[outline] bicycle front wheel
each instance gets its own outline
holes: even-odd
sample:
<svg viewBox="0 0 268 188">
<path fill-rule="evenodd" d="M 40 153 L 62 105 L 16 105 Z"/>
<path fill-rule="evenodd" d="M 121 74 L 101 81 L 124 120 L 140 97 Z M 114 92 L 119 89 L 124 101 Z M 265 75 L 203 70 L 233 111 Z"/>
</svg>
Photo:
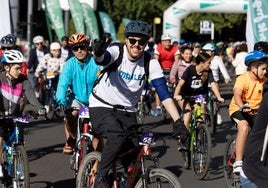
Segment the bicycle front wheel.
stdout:
<svg viewBox="0 0 268 188">
<path fill-rule="evenodd" d="M 101 159 L 101 153 L 96 151 L 94 151 L 85 156 L 79 169 L 78 174 L 76 180 L 76 188 L 86 188 L 93 187 L 98 164 Z"/>
<path fill-rule="evenodd" d="M 151 169 L 149 173 L 149 177 L 147 178 L 146 179 L 144 183 L 146 183 L 146 187 L 149 188 L 163 187 L 168 188 L 182 188 L 182 184 L 179 181 L 176 175 L 169 171 L 165 169 L 157 168 L 153 169 Z M 140 178 L 135 186 L 135 188 L 143 188 L 143 180 L 144 179 Z"/>
<path fill-rule="evenodd" d="M 211 155 L 211 137 L 210 132 L 207 126 L 203 123 L 202 123 L 197 126 L 195 141 L 193 142 L 193 146 L 191 154 L 192 160 L 191 158 L 191 163 L 192 169 L 197 179 L 204 179 L 208 171 L 210 165 Z"/>
<path fill-rule="evenodd" d="M 223 168 L 225 180 L 228 188 L 237 188 L 241 187 L 239 176 L 239 175 L 233 173 L 233 164 L 235 161 L 236 154 L 235 151 L 235 142 L 236 138 L 237 137 L 233 136 L 232 137 L 228 139 L 225 149 L 224 156 L 224 160 L 223 162 L 224 168 Z"/>
<path fill-rule="evenodd" d="M 16 155 L 15 154 L 13 159 L 14 165 L 13 173 L 14 175 L 13 183 L 13 187 L 22 188 L 28 188 L 30 187 L 30 183 L 29 168 L 28 159 L 26 151 L 24 147 L 25 146 L 20 145 L 15 147 Z"/>
</svg>

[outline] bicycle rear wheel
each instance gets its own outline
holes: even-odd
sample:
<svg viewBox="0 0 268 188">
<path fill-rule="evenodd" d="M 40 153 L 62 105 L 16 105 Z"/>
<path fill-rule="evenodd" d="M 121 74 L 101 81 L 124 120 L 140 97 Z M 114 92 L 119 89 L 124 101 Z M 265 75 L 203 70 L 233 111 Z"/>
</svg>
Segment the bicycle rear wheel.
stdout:
<svg viewBox="0 0 268 188">
<path fill-rule="evenodd" d="M 193 146 L 191 154 L 191 166 L 194 173 L 198 180 L 203 179 L 204 179 L 208 171 L 210 165 L 211 155 L 211 136 L 208 127 L 203 123 L 202 123 L 197 126 L 195 141 L 193 142 Z"/>
<path fill-rule="evenodd" d="M 24 147 L 25 146 L 20 145 L 18 146 L 16 146 L 15 151 L 16 151 L 16 155 L 14 155 L 13 161 L 14 165 L 13 172 L 14 176 L 13 183 L 13 187 L 22 188 L 28 188 L 30 187 L 30 183 L 29 168 L 28 159 L 26 151 Z"/>
<path fill-rule="evenodd" d="M 237 188 L 241 187 L 239 176 L 239 175 L 233 173 L 233 164 L 235 161 L 236 154 L 235 153 L 235 142 L 236 136 L 232 136 L 232 137 L 228 139 L 225 149 L 224 156 L 224 160 L 223 162 L 224 168 L 223 168 L 225 180 L 228 188 Z"/>
<path fill-rule="evenodd" d="M 149 188 L 163 187 L 166 188 L 182 188 L 182 185 L 179 181 L 176 175 L 169 171 L 165 169 L 156 168 L 154 169 L 149 170 L 149 176 L 150 177 L 146 178 L 146 187 Z M 135 188 L 143 188 L 143 182 L 142 178 L 140 178 L 135 186 Z"/>
<path fill-rule="evenodd" d="M 86 188 L 93 187 L 98 163 L 101 159 L 101 153 L 96 151 L 94 151 L 85 156 L 79 169 L 78 174 L 76 180 L 76 188 Z"/>
</svg>

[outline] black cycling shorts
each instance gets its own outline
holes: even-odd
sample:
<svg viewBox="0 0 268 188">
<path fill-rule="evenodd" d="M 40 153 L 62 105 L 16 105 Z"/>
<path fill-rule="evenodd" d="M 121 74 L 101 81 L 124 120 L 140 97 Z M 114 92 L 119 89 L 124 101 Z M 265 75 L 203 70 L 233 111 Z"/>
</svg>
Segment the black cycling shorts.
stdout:
<svg viewBox="0 0 268 188">
<path fill-rule="evenodd" d="M 249 115 L 248 113 L 244 113 L 240 111 L 236 111 L 230 116 L 231 118 L 231 120 L 235 123 L 235 127 L 236 126 L 238 122 L 242 120 L 246 120 L 249 124 L 249 125 L 252 129 L 255 119 L 256 119 L 256 115 Z"/>
</svg>

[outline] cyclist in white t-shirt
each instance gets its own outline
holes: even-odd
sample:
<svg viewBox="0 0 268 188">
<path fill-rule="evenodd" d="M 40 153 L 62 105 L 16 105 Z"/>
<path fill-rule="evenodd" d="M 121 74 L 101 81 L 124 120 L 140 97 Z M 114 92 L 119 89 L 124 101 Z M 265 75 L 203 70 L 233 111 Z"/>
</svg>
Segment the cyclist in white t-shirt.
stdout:
<svg viewBox="0 0 268 188">
<path fill-rule="evenodd" d="M 99 79 L 91 94 L 89 102 L 91 119 L 94 132 L 99 135 L 104 135 L 107 139 L 102 155 L 102 159 L 98 166 L 98 173 L 94 187 L 101 187 L 107 185 L 107 173 L 111 168 L 118 154 L 128 142 L 127 141 L 127 136 L 122 134 L 123 130 L 127 129 L 137 123 L 135 110 L 135 106 L 138 102 L 147 79 L 143 79 L 145 72 L 145 47 L 148 42 L 151 30 L 149 26 L 146 22 L 134 20 L 128 23 L 124 31 L 125 39 L 125 44 L 123 47 L 123 57 L 121 62 L 115 71 L 106 72 L 101 79 Z M 183 123 L 179 118 L 179 114 L 175 105 L 168 91 L 165 79 L 159 62 L 155 59 L 151 59 L 149 63 L 149 78 L 153 84 L 162 102 L 174 121 L 174 127 L 179 129 L 181 135 L 187 134 L 187 130 Z M 118 46 L 111 46 L 107 48 L 108 44 L 104 41 L 97 41 L 93 46 L 93 52 L 96 63 L 105 67 L 115 62 L 119 56 L 120 51 Z"/>
</svg>

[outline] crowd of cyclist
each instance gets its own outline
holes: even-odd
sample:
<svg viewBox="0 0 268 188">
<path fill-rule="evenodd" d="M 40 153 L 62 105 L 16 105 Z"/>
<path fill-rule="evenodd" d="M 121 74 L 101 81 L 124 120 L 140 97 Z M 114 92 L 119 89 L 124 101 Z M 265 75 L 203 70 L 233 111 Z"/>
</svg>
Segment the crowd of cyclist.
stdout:
<svg viewBox="0 0 268 188">
<path fill-rule="evenodd" d="M 65 126 L 66 143 L 63 148 L 63 153 L 72 153 L 74 145 L 78 112 L 79 107 L 89 106 L 94 133 L 97 138 L 97 142 L 105 136 L 107 141 L 102 151 L 103 155 L 100 163 L 95 188 L 105 184 L 107 174 L 118 154 L 126 141 L 127 137 L 119 133 L 136 123 L 135 107 L 148 79 L 150 88 L 154 92 L 155 104 L 155 115 L 161 115 L 163 107 L 169 112 L 173 121 L 173 133 L 179 136 L 181 141 L 180 148 L 185 149 L 187 144 L 190 115 L 189 105 L 184 105 L 183 96 L 204 94 L 204 99 L 201 114 L 205 114 L 205 106 L 209 89 L 213 91 L 218 101 L 223 102 L 219 86 L 221 75 L 224 83 L 229 83 L 231 78 L 226 67 L 234 66 L 236 75 L 232 98 L 229 111 L 231 119 L 235 122 L 238 131 L 236 144 L 237 156 L 234 168 L 234 173 L 241 173 L 245 179 L 247 172 L 242 172 L 243 162 L 243 156 L 248 135 L 256 116 L 254 109 L 258 109 L 262 100 L 263 86 L 265 80 L 268 58 L 267 42 L 260 42 L 255 44 L 254 51 L 248 53 L 245 41 L 234 46 L 226 46 L 222 43 L 216 43 L 211 42 L 202 44 L 198 42 L 188 43 L 172 43 L 172 38 L 167 34 L 163 34 L 159 43 L 154 43 L 149 25 L 145 22 L 135 20 L 130 22 L 126 27 L 124 32 L 125 38 L 123 52 L 121 53 L 118 46 L 112 45 L 110 35 L 106 35 L 106 39 L 94 41 L 84 34 L 78 33 L 62 37 L 61 41 L 56 41 L 47 46 L 42 36 L 34 36 L 33 41 L 34 47 L 30 50 L 28 61 L 25 60 L 23 48 L 16 45 L 16 36 L 11 33 L 1 38 L 1 79 L 1 112 L 22 114 L 27 99 L 41 114 L 48 110 L 40 89 L 44 83 L 43 72 L 48 77 L 53 77 L 56 91 L 56 103 L 67 108 L 64 122 Z M 114 63 L 122 55 L 122 59 L 114 70 L 106 74 L 102 70 Z M 145 53 L 150 54 L 149 73 L 146 76 L 145 63 Z M 175 103 L 182 109 L 187 111 L 188 115 L 181 119 Z M 0 145 L 2 144 L 5 130 L 0 126 Z M 174 93 L 170 94 L 166 83 L 171 83 Z M 13 98 L 9 92 L 8 87 L 20 92 L 14 92 Z M 217 124 L 223 123 L 219 112 Z M 114 132 L 107 132 L 111 127 Z M 102 80 L 103 75 L 98 78 L 99 74 L 105 74 Z M 13 100 L 14 105 L 8 102 Z M 129 77 L 124 75 L 131 73 Z M 7 84 L 7 89 L 3 83 Z"/>
</svg>

